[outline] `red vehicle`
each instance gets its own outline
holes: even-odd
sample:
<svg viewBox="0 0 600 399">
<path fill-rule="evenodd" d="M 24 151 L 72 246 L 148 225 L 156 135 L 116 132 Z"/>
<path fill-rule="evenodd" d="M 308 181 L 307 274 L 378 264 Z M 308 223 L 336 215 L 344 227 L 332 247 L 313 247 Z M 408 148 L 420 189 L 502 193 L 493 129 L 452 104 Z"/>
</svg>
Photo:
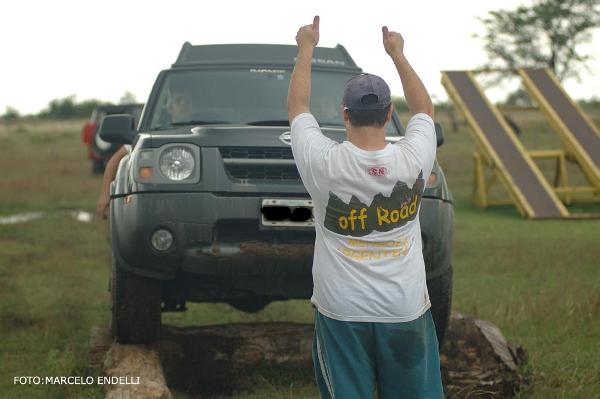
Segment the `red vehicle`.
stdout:
<svg viewBox="0 0 600 399">
<path fill-rule="evenodd" d="M 98 133 L 98 129 L 102 120 L 106 115 L 121 114 L 129 114 L 133 116 L 136 125 L 139 120 L 143 108 L 143 104 L 124 104 L 122 105 L 115 105 L 99 106 L 93 111 L 89 121 L 84 126 L 82 132 L 82 141 L 88 146 L 88 157 L 92 162 L 92 173 L 96 174 L 103 173 L 107 162 L 110 158 L 118 149 L 120 145 L 109 143 L 101 139 Z"/>
</svg>

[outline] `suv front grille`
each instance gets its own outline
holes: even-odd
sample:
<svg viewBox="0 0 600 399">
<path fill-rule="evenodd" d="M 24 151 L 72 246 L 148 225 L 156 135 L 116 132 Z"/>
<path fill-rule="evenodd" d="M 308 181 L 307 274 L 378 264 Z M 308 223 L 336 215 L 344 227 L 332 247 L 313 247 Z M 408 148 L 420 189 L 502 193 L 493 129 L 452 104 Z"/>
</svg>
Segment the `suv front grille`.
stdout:
<svg viewBox="0 0 600 399">
<path fill-rule="evenodd" d="M 265 147 L 261 148 L 233 147 L 224 147 L 219 149 L 227 171 L 232 178 L 237 179 L 258 179 L 300 181 L 300 177 L 294 162 L 291 148 L 275 148 Z"/>
<path fill-rule="evenodd" d="M 223 147 L 219 148 L 221 155 L 224 159 L 228 158 L 251 159 L 288 159 L 293 160 L 293 157 L 291 148 L 277 148 L 264 147 L 260 148 L 234 147 Z"/>
</svg>

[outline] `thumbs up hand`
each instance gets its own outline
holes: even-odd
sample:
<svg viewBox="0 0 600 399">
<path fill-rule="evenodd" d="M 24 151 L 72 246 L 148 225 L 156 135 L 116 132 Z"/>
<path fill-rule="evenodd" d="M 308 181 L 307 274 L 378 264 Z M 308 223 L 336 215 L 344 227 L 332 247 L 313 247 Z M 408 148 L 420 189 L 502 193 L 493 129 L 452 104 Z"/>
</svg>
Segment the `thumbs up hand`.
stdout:
<svg viewBox="0 0 600 399">
<path fill-rule="evenodd" d="M 298 30 L 296 37 L 296 41 L 299 47 L 307 46 L 316 47 L 319 40 L 319 24 L 320 20 L 319 16 L 315 16 L 312 24 L 303 26 Z"/>
<path fill-rule="evenodd" d="M 383 25 L 382 30 L 383 42 L 385 51 L 391 56 L 398 55 L 403 55 L 404 44 L 404 40 L 400 33 L 391 31 L 389 31 L 387 27 Z"/>
</svg>

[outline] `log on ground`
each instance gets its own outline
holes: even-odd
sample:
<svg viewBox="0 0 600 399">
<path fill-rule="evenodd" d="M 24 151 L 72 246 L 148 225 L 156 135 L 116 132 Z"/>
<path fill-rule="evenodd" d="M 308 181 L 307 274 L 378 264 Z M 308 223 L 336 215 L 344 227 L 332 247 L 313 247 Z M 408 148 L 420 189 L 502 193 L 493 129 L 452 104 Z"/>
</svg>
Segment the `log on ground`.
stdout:
<svg viewBox="0 0 600 399">
<path fill-rule="evenodd" d="M 487 321 L 475 319 L 458 314 L 453 314 L 450 321 L 440 356 L 445 393 L 447 398 L 475 397 L 480 398 L 509 398 L 514 396 L 521 386 L 527 383 L 527 379 L 519 373 L 519 366 L 525 362 L 526 358 L 525 350 L 521 347 L 508 343 L 500 331 L 498 327 Z"/>
<path fill-rule="evenodd" d="M 173 399 L 167 386 L 158 354 L 154 347 L 139 345 L 124 345 L 116 343 L 111 337 L 109 328 L 94 326 L 92 330 L 89 353 L 89 368 L 101 368 L 103 376 L 99 377 L 107 399 Z"/>
<path fill-rule="evenodd" d="M 185 328 L 168 326 L 163 326 L 161 340 L 151 347 L 113 344 L 104 360 L 104 371 L 105 375 L 144 376 L 140 381 L 140 388 L 147 387 L 150 393 L 134 393 L 130 385 L 121 388 L 130 390 L 129 396 L 116 396 L 118 392 L 106 397 L 155 398 L 169 398 L 170 394 L 164 382 L 163 369 L 170 388 L 204 396 L 231 394 L 237 391 L 252 389 L 252 379 L 248 376 L 262 369 L 266 376 L 282 375 L 298 384 L 311 383 L 313 378 L 311 352 L 313 325 L 307 324 L 272 322 L 217 325 Z M 519 373 L 519 365 L 525 361 L 525 352 L 522 348 L 509 344 L 496 326 L 488 322 L 457 315 L 452 315 L 441 354 L 442 375 L 447 398 L 475 397 L 480 398 L 511 398 L 526 381 Z M 91 347 L 90 352 L 95 352 L 97 358 L 99 349 Z"/>
</svg>

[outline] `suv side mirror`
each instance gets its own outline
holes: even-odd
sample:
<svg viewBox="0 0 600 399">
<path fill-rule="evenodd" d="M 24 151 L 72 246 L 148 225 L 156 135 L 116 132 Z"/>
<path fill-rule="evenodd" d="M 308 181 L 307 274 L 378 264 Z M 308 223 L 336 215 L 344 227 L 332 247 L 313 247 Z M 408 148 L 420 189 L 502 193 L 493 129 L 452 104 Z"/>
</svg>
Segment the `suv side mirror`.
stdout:
<svg viewBox="0 0 600 399">
<path fill-rule="evenodd" d="M 436 133 L 437 147 L 439 147 L 444 143 L 444 139 L 443 128 L 441 124 L 437 122 L 434 122 L 435 130 Z"/>
<path fill-rule="evenodd" d="M 99 132 L 101 138 L 106 142 L 122 144 L 131 144 L 135 136 L 134 118 L 129 114 L 118 114 L 114 115 L 108 115 L 104 117 L 100 125 Z"/>
</svg>

